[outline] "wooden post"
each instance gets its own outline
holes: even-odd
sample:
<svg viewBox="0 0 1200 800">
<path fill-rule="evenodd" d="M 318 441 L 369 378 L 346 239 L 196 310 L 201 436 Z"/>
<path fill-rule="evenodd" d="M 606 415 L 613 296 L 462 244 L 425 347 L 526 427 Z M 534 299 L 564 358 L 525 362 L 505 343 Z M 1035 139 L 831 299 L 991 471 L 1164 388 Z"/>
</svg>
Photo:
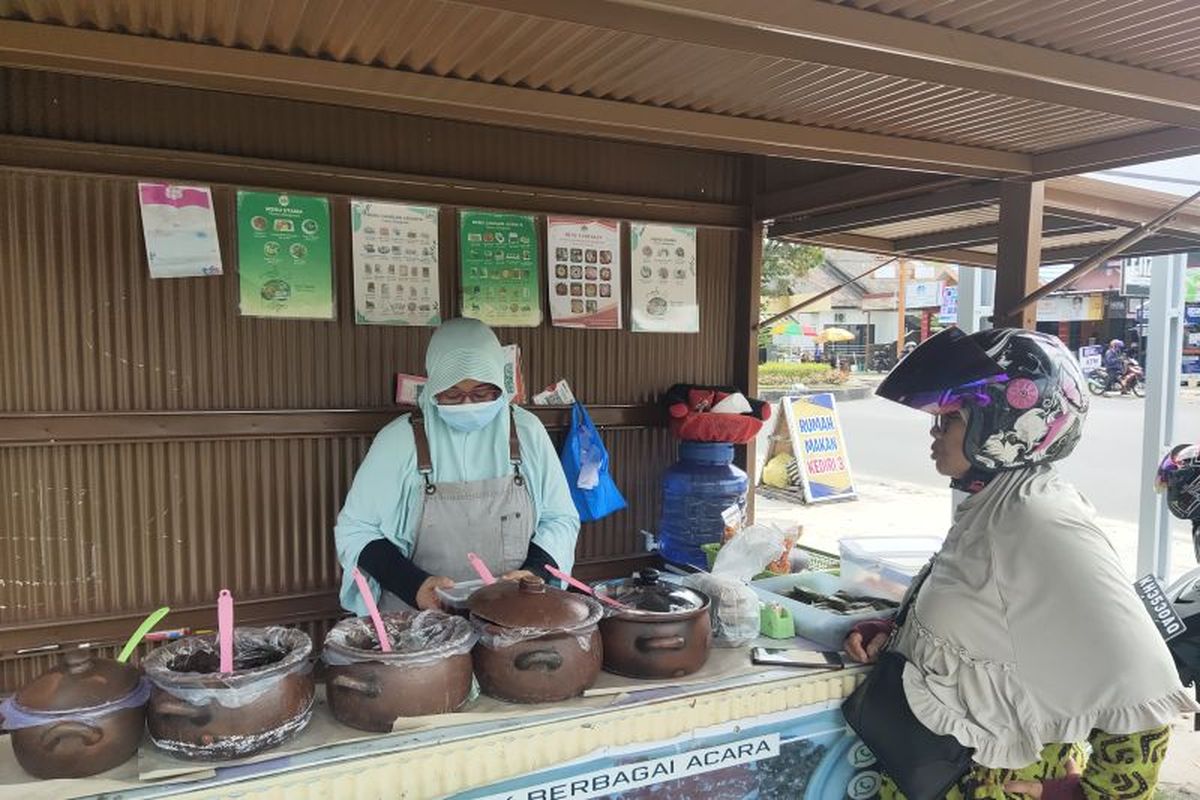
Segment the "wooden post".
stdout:
<svg viewBox="0 0 1200 800">
<path fill-rule="evenodd" d="M 1044 182 L 1002 181 L 1000 193 L 1000 209 L 994 320 L 994 327 L 1019 327 L 1029 329 L 1036 329 L 1036 303 L 1013 313 L 1013 308 L 1039 286 L 1038 272 L 1041 258 L 1041 243 L 1044 197 Z"/>
<path fill-rule="evenodd" d="M 759 329 L 755 326 L 759 318 L 762 271 L 762 247 L 765 227 L 760 221 L 753 221 L 741 231 L 739 247 L 739 262 L 737 266 L 740 287 L 736 299 L 735 317 L 739 337 L 744 335 L 747 340 L 738 342 L 734 354 L 734 368 L 735 382 L 743 387 L 750 398 L 758 394 L 758 337 Z M 745 446 L 741 465 L 750 478 L 746 510 L 748 523 L 754 520 L 755 498 L 754 476 L 756 455 L 755 444 L 753 440 Z"/>
<path fill-rule="evenodd" d="M 896 343 L 896 354 L 897 362 L 903 355 L 903 350 L 906 343 L 906 293 L 907 271 L 907 261 L 901 257 L 898 263 L 898 331 Z"/>
</svg>

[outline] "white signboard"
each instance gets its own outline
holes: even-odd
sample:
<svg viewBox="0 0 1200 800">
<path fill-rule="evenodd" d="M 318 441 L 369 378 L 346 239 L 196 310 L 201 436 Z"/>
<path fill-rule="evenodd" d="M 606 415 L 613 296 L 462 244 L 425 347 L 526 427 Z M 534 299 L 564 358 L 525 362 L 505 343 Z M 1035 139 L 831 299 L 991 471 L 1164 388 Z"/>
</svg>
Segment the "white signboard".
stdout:
<svg viewBox="0 0 1200 800">
<path fill-rule="evenodd" d="M 1122 269 L 1122 295 L 1136 297 L 1149 297 L 1150 293 L 1152 258 L 1148 257 L 1122 259 L 1121 263 Z"/>
<path fill-rule="evenodd" d="M 699 333 L 700 313 L 697 296 L 696 255 L 696 228 L 656 224 L 635 223 L 630 226 L 632 272 L 631 285 L 632 305 L 631 309 L 632 329 L 636 332 Z"/>
<path fill-rule="evenodd" d="M 354 199 L 350 206 L 353 249 L 355 320 L 357 324 L 416 326 L 437 326 L 441 323 L 440 288 L 438 269 L 438 208 Z"/>
<path fill-rule="evenodd" d="M 942 302 L 942 281 L 914 281 L 906 284 L 905 295 L 905 303 L 907 308 L 919 308 L 940 307 Z"/>
<path fill-rule="evenodd" d="M 619 222 L 614 220 L 549 217 L 547 221 L 547 248 L 548 280 L 552 325 L 562 327 L 619 330 L 621 326 L 621 260 Z"/>
<path fill-rule="evenodd" d="M 957 322 L 958 314 L 957 310 L 958 290 L 957 286 L 945 286 L 942 290 L 942 298 L 939 313 L 939 322 L 943 324 L 948 324 Z"/>
<path fill-rule="evenodd" d="M 490 795 L 479 800 L 584 800 L 588 798 L 609 797 L 640 788 L 746 764 L 778 756 L 780 752 L 780 734 L 774 733 L 767 735 L 644 761 L 625 764 L 544 783 L 510 792 Z"/>
<path fill-rule="evenodd" d="M 1100 345 L 1088 345 L 1080 348 L 1078 352 L 1079 362 L 1082 370 L 1087 371 L 1098 369 L 1102 367 L 1103 353 L 1104 348 Z"/>
<path fill-rule="evenodd" d="M 208 186 L 189 186 L 148 182 L 138 182 L 143 232 L 151 278 L 174 278 L 222 275 L 223 270 L 211 193 Z"/>
</svg>

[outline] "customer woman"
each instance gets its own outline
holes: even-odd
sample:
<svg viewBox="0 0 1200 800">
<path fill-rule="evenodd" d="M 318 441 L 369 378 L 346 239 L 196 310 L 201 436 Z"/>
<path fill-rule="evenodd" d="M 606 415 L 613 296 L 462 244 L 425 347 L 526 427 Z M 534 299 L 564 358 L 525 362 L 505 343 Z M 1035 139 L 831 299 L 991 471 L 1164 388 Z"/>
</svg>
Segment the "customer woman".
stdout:
<svg viewBox="0 0 1200 800">
<path fill-rule="evenodd" d="M 944 545 L 910 590 L 910 605 L 898 630 L 861 625 L 847 637 L 846 648 L 852 659 L 871 663 L 885 649 L 903 656 L 902 698 L 921 725 L 970 749 L 973 764 L 950 791 L 949 798 L 1152 798 L 1174 718 L 1197 707 L 1181 684 L 1164 641 L 1132 588 L 1131 579 L 1096 521 L 1094 510 L 1051 464 L 1075 449 L 1087 411 L 1086 383 L 1072 354 L 1055 337 L 1018 329 L 991 330 L 968 336 L 953 328 L 929 340 L 901 362 L 878 389 L 880 396 L 934 415 L 931 455 L 937 471 L 969 495 L 958 507 Z M 895 784 L 885 776 L 881 798 L 902 798 Z M 1083 742 L 1091 742 L 1091 757 L 1084 757 Z"/>
<path fill-rule="evenodd" d="M 402 416 L 379 431 L 357 473 L 335 527 L 336 548 L 344 573 L 340 600 L 346 609 L 361 615 L 366 613 L 350 573 L 355 566 L 367 575 L 382 609 L 438 607 L 436 589 L 476 577 L 467 555 L 475 552 L 495 575 L 513 579 L 531 573 L 544 578 L 547 565 L 571 571 L 580 524 L 559 459 L 547 432 L 535 416 L 515 406 L 505 389 L 505 355 L 494 333 L 483 323 L 470 319 L 454 319 L 442 324 L 432 337 L 426 353 L 427 379 L 414 413 Z"/>
</svg>

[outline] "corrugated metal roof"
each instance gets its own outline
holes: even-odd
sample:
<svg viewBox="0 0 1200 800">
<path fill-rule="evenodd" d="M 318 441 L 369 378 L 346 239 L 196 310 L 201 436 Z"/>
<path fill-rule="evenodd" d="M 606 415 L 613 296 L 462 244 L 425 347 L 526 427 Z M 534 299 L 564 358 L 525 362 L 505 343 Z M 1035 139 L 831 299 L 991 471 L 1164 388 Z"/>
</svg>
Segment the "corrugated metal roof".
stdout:
<svg viewBox="0 0 1200 800">
<path fill-rule="evenodd" d="M 438 0 L 361 0 L 349 8 L 339 0 L 290 0 L 286 2 L 187 2 L 183 0 L 0 0 L 0 17 L 331 60 L 423 74 L 647 105 L 1028 153 L 1037 153 L 1159 129 L 1158 125 L 1131 118 L 859 70 L 736 51 Z"/>
<path fill-rule="evenodd" d="M 982 208 L 968 209 L 951 213 L 935 215 L 906 221 L 854 229 L 854 234 L 886 239 L 897 239 L 972 227 L 996 222 L 998 218 L 998 206 L 988 206 Z"/>
<path fill-rule="evenodd" d="M 1200 3 L 1189 0 L 991 0 L 825 0 L 833 3 L 1065 52 L 1188 77 L 1200 77 Z"/>
</svg>

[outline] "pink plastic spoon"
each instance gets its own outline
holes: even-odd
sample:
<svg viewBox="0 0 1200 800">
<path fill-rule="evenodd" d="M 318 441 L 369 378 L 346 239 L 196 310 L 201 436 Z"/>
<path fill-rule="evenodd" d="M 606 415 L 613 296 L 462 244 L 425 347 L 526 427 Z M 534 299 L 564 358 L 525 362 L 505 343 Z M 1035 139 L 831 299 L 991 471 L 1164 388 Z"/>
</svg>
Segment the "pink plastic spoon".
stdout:
<svg viewBox="0 0 1200 800">
<path fill-rule="evenodd" d="M 496 579 L 479 556 L 472 552 L 467 554 L 468 560 L 475 571 L 486 584 L 490 584 L 495 583 Z"/>
<path fill-rule="evenodd" d="M 616 608 L 625 609 L 629 609 L 629 606 L 606 595 L 595 592 L 590 586 L 576 579 L 556 568 L 550 565 L 544 565 L 547 572 L 583 592 L 594 597 L 600 601 Z"/>
<path fill-rule="evenodd" d="M 223 589 L 219 592 L 217 600 L 219 655 L 219 669 L 222 674 L 231 674 L 233 670 L 234 657 L 233 648 L 234 620 L 234 603 L 232 595 L 228 589 Z"/>
<path fill-rule="evenodd" d="M 382 652 L 391 652 L 392 648 L 383 622 L 374 599 L 373 594 L 364 575 L 355 567 L 352 572 L 352 576 L 357 585 L 378 637 Z"/>
</svg>

